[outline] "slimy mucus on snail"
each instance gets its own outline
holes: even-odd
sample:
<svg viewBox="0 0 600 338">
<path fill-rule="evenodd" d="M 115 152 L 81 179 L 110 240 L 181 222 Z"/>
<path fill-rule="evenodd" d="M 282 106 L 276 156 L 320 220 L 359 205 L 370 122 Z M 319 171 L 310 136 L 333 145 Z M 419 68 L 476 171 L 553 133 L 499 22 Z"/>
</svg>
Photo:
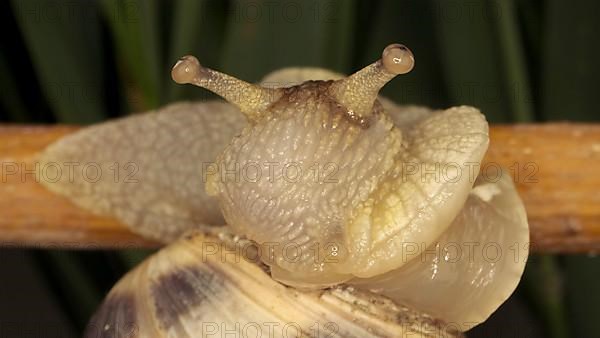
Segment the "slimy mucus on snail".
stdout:
<svg viewBox="0 0 600 338">
<path fill-rule="evenodd" d="M 476 108 L 463 106 L 437 111 L 411 106 L 400 106 L 378 95 L 379 90 L 398 74 L 408 73 L 414 66 L 413 54 L 405 47 L 396 43 L 384 49 L 381 59 L 347 77 L 317 68 L 290 68 L 274 72 L 263 80 L 264 85 L 251 84 L 202 66 L 195 57 L 185 56 L 171 70 L 174 81 L 205 87 L 229 102 L 177 103 L 152 112 L 92 126 L 60 140 L 43 152 L 39 161 L 63 164 L 92 162 L 108 172 L 110 165 L 135 166 L 135 183 L 106 174 L 93 183 L 77 171 L 57 182 L 44 183 L 50 190 L 69 197 L 74 203 L 97 213 L 114 216 L 138 233 L 171 244 L 136 268 L 114 287 L 91 323 L 89 336 L 119 336 L 116 330 L 130 320 L 137 336 L 191 337 L 209 335 L 200 329 L 203 323 L 280 323 L 336 323 L 339 330 L 331 336 L 392 336 L 414 331 L 423 337 L 435 336 L 410 325 L 424 322 L 454 336 L 484 321 L 514 291 L 524 269 L 529 232 L 525 211 L 510 177 L 500 170 L 495 178 L 475 175 L 488 146 L 488 123 Z M 239 260 L 234 263 L 203 259 L 202 243 L 212 242 L 236 246 L 242 241 L 255 246 L 259 262 Z M 252 175 L 240 175 L 240 168 L 253 168 Z M 295 169 L 291 178 L 279 168 Z M 303 326 L 300 335 L 316 335 Z M 325 180 L 318 170 L 328 170 Z M 181 237 L 194 231 L 201 234 Z"/>
</svg>

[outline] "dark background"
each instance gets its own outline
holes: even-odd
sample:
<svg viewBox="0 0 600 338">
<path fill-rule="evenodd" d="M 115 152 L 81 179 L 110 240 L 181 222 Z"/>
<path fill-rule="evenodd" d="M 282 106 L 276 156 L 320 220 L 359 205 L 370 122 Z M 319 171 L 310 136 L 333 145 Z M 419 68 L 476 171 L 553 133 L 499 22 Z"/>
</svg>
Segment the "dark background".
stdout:
<svg viewBox="0 0 600 338">
<path fill-rule="evenodd" d="M 600 113 L 597 107 L 600 51 L 600 2 L 592 0 L 460 0 L 366 1 L 354 0 L 228 1 L 209 0 L 87 1 L 46 0 L 22 1 L 1 1 L 0 18 L 2 25 L 0 63 L 0 122 L 88 124 L 157 107 L 176 100 L 213 98 L 204 90 L 173 85 L 168 72 L 182 54 L 196 54 L 203 64 L 253 82 L 268 72 L 286 66 L 321 66 L 347 74 L 377 59 L 385 45 L 401 41 L 413 50 L 417 63 L 414 71 L 393 81 L 384 89 L 384 94 L 400 103 L 416 103 L 440 108 L 458 104 L 479 106 L 490 122 L 521 122 L 557 120 L 598 121 Z M 100 300 L 117 279 L 147 253 L 131 249 L 118 252 L 2 249 L 0 253 L 0 337 L 77 337 Z M 468 337 L 600 337 L 600 260 L 587 256 L 533 255 L 529 261 L 523 281 L 514 295 L 489 321 L 470 332 Z"/>
</svg>

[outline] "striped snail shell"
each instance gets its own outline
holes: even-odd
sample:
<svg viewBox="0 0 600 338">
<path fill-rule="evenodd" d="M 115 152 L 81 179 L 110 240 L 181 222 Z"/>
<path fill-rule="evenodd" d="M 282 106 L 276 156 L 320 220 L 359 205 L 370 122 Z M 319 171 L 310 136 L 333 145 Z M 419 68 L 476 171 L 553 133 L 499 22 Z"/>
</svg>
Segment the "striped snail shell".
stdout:
<svg viewBox="0 0 600 338">
<path fill-rule="evenodd" d="M 202 66 L 195 57 L 185 56 L 173 67 L 172 78 L 179 83 L 189 83 L 209 89 L 229 102 L 179 103 L 149 113 L 86 128 L 53 144 L 41 155 L 41 162 L 94 162 L 107 171 L 110 165 L 132 163 L 136 166 L 136 182 L 122 182 L 107 174 L 92 183 L 76 170 L 73 177 L 45 185 L 53 191 L 67 196 L 80 206 L 102 214 L 113 215 L 139 233 L 169 243 L 192 229 L 212 232 L 210 225 L 228 224 L 217 229 L 222 234 L 233 234 L 254 244 L 261 264 L 265 264 L 272 278 L 307 294 L 323 294 L 323 289 L 343 285 L 417 309 L 465 331 L 486 319 L 516 289 L 527 258 L 528 226 L 524 207 L 509 176 L 499 169 L 494 177 L 476 175 L 488 145 L 488 123 L 477 109 L 465 106 L 436 111 L 414 106 L 399 106 L 378 95 L 379 90 L 398 74 L 408 73 L 414 66 L 413 54 L 405 47 L 395 43 L 384 50 L 381 59 L 347 77 L 315 68 L 295 68 L 278 71 L 264 78 L 263 85 L 251 84 Z M 173 264 L 172 271 L 185 263 L 160 252 L 125 279 L 151 280 L 169 269 L 147 269 L 160 260 Z M 191 248 L 184 239 L 169 246 Z M 117 294 L 128 283 L 122 282 L 110 294 Z M 169 253 L 184 249 L 164 249 Z M 107 300 L 104 306 L 115 306 Z"/>
<path fill-rule="evenodd" d="M 408 307 L 395 304 L 384 297 L 347 286 L 343 286 L 311 292 L 302 292 L 276 282 L 269 276 L 267 267 L 247 260 L 242 254 L 250 250 L 251 246 L 236 247 L 234 238 L 220 238 L 195 232 L 166 247 L 129 273 L 114 287 L 87 326 L 86 337 L 335 337 L 462 337 L 455 327 Z"/>
</svg>

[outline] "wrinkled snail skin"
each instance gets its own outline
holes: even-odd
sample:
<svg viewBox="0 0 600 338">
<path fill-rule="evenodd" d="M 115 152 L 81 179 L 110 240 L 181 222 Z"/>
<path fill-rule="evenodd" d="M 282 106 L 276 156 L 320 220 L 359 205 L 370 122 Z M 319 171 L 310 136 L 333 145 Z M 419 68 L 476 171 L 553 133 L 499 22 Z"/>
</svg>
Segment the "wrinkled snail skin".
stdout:
<svg viewBox="0 0 600 338">
<path fill-rule="evenodd" d="M 414 306 L 467 330 L 484 321 L 509 297 L 518 285 L 525 266 L 528 252 L 529 234 L 525 210 L 509 175 L 503 172 L 479 176 L 462 210 L 445 232 L 439 237 L 436 243 L 429 247 L 419 246 L 416 242 L 405 255 L 408 263 L 396 270 L 368 279 L 357 279 L 349 281 L 350 285 L 384 295 L 395 301 Z"/>
<path fill-rule="evenodd" d="M 411 52 L 402 45 L 393 44 L 384 49 L 381 59 L 349 76 L 315 68 L 288 68 L 268 74 L 260 84 L 251 84 L 202 66 L 194 56 L 182 57 L 173 68 L 172 76 L 177 83 L 189 83 L 211 90 L 230 102 L 177 103 L 153 112 L 86 128 L 51 145 L 41 156 L 41 163 L 58 163 L 63 172 L 70 172 L 65 163 L 97 163 L 104 174 L 95 182 L 76 169 L 73 177 L 62 175 L 60 181 L 43 183 L 51 190 L 71 198 L 78 205 L 101 214 L 115 216 L 137 233 L 169 243 L 194 228 L 213 234 L 236 236 L 256 245 L 260 263 L 214 261 L 205 259 L 207 237 L 198 235 L 175 242 L 136 268 L 114 287 L 93 320 L 109 330 L 129 320 L 138 324 L 139 336 L 187 337 L 208 319 L 231 324 L 273 320 L 282 324 L 304 319 L 320 323 L 325 318 L 347 329 L 342 336 L 399 336 L 403 332 L 379 307 L 367 316 L 342 301 L 349 293 L 358 304 L 371 297 L 386 310 L 393 306 L 403 326 L 429 314 L 445 325 L 464 331 L 482 322 L 508 298 L 520 280 L 526 260 L 529 231 L 524 207 L 508 174 L 475 177 L 489 142 L 487 121 L 476 108 L 463 106 L 438 111 L 416 106 L 400 106 L 378 95 L 379 90 L 396 75 L 411 71 L 415 62 Z M 136 183 L 113 179 L 113 163 L 137 165 Z M 416 317 L 407 319 L 399 303 L 418 310 Z M 265 307 L 265 299 L 272 300 L 277 307 Z M 205 226 L 227 224 L 223 229 Z M 334 307 L 326 301 L 339 300 Z"/>
<path fill-rule="evenodd" d="M 58 177 L 58 180 L 46 180 L 41 182 L 50 190 L 68 197 L 79 206 L 99 214 L 115 217 L 143 236 L 165 243 L 173 241 L 184 232 L 201 224 L 222 225 L 224 221 L 215 198 L 208 196 L 203 188 L 204 183 L 201 173 L 205 165 L 211 163 L 233 137 L 240 132 L 246 123 L 245 119 L 236 107 L 223 102 L 212 101 L 203 103 L 176 103 L 157 110 L 88 127 L 63 138 L 48 147 L 40 156 L 40 168 L 47 168 L 41 177 Z"/>
<path fill-rule="evenodd" d="M 168 246 L 131 271 L 113 288 L 87 326 L 85 337 L 92 338 L 112 337 L 222 337 L 226 336 L 251 337 L 462 337 L 455 327 L 444 323 L 428 315 L 405 306 L 400 306 L 383 297 L 358 290 L 348 286 L 313 292 L 302 292 L 278 283 L 271 278 L 261 263 L 257 264 L 246 260 L 243 255 L 246 250 L 227 245 L 220 239 L 197 233 L 186 237 Z"/>
<path fill-rule="evenodd" d="M 382 58 L 352 75 L 335 81 L 309 81 L 293 87 L 270 89 L 278 93 L 268 96 L 267 103 L 252 103 L 267 109 L 257 115 L 252 108 L 239 107 L 250 112 L 251 122 L 225 149 L 216 161 L 218 168 L 259 167 L 258 181 L 252 183 L 247 180 L 223 179 L 223 175 L 208 176 L 207 192 L 218 197 L 226 220 L 235 232 L 264 245 L 263 252 L 270 252 L 262 259 L 270 265 L 275 278 L 292 285 L 321 287 L 345 281 L 353 277 L 372 277 L 400 267 L 404 263 L 400 254 L 405 243 L 434 243 L 461 209 L 473 184 L 466 174 L 451 182 L 442 182 L 434 177 L 419 174 L 425 167 L 455 164 L 465 172 L 469 163 L 479 163 L 487 149 L 488 139 L 487 123 L 479 111 L 470 107 L 457 107 L 431 115 L 414 123 L 406 133 L 396 126 L 377 98 L 378 90 L 397 74 L 410 70 L 411 65 L 388 69 L 389 58 L 401 59 L 405 53 L 397 44 L 384 49 Z M 173 73 L 191 83 L 214 90 L 218 75 L 202 67 L 195 58 L 188 56 L 179 61 Z M 284 166 L 291 164 L 301 173 L 332 169 L 335 173 L 334 181 L 327 181 L 309 174 L 290 181 L 285 172 L 263 170 L 269 163 Z M 292 247 L 296 249 L 296 256 L 290 259 L 283 250 Z M 407 175 L 405 164 L 413 164 L 418 171 Z"/>
</svg>

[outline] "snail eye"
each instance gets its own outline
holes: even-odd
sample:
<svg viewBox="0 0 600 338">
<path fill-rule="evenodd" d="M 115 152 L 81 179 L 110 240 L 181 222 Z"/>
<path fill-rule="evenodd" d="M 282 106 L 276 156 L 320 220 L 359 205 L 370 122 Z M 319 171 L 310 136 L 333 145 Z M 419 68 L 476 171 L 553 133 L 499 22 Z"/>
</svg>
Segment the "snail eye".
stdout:
<svg viewBox="0 0 600 338">
<path fill-rule="evenodd" d="M 385 69 L 389 72 L 395 74 L 404 74 L 410 72 L 413 68 L 415 64 L 414 56 L 412 52 L 406 46 L 399 44 L 391 44 L 385 48 L 382 54 L 382 62 Z"/>
<path fill-rule="evenodd" d="M 192 56 L 184 56 L 180 58 L 174 66 L 171 73 L 172 78 L 176 83 L 181 84 L 185 84 L 190 83 L 198 76 L 200 72 L 202 67 L 199 62 L 198 59 Z"/>
</svg>

